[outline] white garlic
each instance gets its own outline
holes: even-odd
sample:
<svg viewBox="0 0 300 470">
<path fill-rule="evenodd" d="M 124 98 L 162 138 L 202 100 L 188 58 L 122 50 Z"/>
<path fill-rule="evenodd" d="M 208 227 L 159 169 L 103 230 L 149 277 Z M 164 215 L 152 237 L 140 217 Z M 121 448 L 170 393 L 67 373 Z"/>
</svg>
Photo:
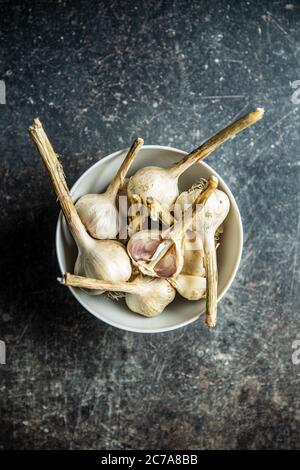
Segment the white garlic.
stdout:
<svg viewBox="0 0 300 470">
<path fill-rule="evenodd" d="M 110 282 L 87 278 L 66 273 L 62 279 L 58 279 L 62 284 L 86 289 L 91 293 L 91 290 L 111 292 L 121 292 L 125 293 L 125 300 L 128 308 L 134 312 L 147 317 L 151 317 L 159 315 L 175 298 L 175 289 L 164 279 L 144 277 L 140 275 L 130 282 Z"/>
<path fill-rule="evenodd" d="M 132 271 L 130 260 L 124 247 L 121 243 L 111 240 L 95 240 L 88 234 L 77 212 L 69 192 L 62 167 L 42 126 L 39 120 L 35 119 L 33 124 L 29 129 L 29 133 L 39 152 L 51 178 L 54 189 L 58 198 L 67 223 L 75 241 L 78 249 L 78 254 L 74 269 L 76 274 L 114 281 L 125 281 L 130 278 Z"/>
<path fill-rule="evenodd" d="M 128 193 L 129 197 L 137 193 L 142 199 L 145 204 L 147 197 L 153 197 L 168 209 L 174 203 L 178 195 L 178 180 L 182 173 L 188 169 L 192 165 L 198 161 L 206 157 L 223 143 L 235 135 L 253 124 L 262 118 L 264 112 L 262 108 L 256 108 L 256 109 L 232 123 L 224 129 L 219 132 L 172 167 L 168 168 L 163 168 L 152 166 L 141 168 L 129 179 L 128 188 Z"/>
<path fill-rule="evenodd" d="M 92 237 L 99 239 L 112 239 L 117 236 L 119 229 L 119 216 L 116 204 L 116 198 L 119 190 L 122 186 L 126 175 L 138 152 L 143 145 L 143 141 L 141 138 L 137 138 L 129 150 L 120 168 L 115 177 L 103 194 L 88 194 L 81 197 L 76 203 L 76 209 L 85 227 Z"/>
<path fill-rule="evenodd" d="M 204 297 L 206 292 L 206 278 L 198 275 L 185 274 L 181 273 L 175 278 L 169 278 L 168 281 L 176 290 L 181 296 L 188 300 L 194 300 L 192 301 L 198 300 Z"/>
</svg>

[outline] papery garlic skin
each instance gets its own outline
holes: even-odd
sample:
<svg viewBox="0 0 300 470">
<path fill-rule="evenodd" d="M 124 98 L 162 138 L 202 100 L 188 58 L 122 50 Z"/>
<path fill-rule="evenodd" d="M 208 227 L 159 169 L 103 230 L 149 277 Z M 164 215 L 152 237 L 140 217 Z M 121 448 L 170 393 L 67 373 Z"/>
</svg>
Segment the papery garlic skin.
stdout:
<svg viewBox="0 0 300 470">
<path fill-rule="evenodd" d="M 162 313 L 167 306 L 169 304 L 174 300 L 176 293 L 175 289 L 164 279 L 152 279 L 150 278 L 148 282 L 144 282 L 146 278 L 143 277 L 134 281 L 137 287 L 140 282 L 140 295 L 138 292 L 134 293 L 127 293 L 125 299 L 127 305 L 130 310 L 141 315 L 148 317 L 153 317 Z"/>
<path fill-rule="evenodd" d="M 129 179 L 127 191 L 130 198 L 135 194 L 139 195 L 145 204 L 148 197 L 152 197 L 159 201 L 164 206 L 168 208 L 173 204 L 178 196 L 178 182 L 176 177 L 175 179 L 170 169 L 149 166 L 140 169 Z"/>
<path fill-rule="evenodd" d="M 118 224 L 119 220 L 119 216 L 117 208 L 110 198 L 105 194 L 88 194 L 80 198 L 75 205 L 80 218 L 85 227 L 92 237 L 98 239 L 115 239 L 119 230 Z"/>
</svg>

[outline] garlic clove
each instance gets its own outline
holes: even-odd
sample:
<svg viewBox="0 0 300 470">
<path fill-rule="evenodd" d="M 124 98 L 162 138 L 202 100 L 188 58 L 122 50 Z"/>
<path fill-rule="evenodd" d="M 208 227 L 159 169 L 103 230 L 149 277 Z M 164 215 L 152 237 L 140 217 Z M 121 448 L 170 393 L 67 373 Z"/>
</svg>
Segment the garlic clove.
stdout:
<svg viewBox="0 0 300 470">
<path fill-rule="evenodd" d="M 162 241 L 161 234 L 158 230 L 148 231 L 150 230 L 144 230 L 135 233 L 129 240 L 127 247 L 127 251 L 133 263 L 137 266 L 139 261 L 150 261 L 161 241 Z"/>
<path fill-rule="evenodd" d="M 165 256 L 160 259 L 153 267 L 153 271 L 157 276 L 165 278 L 169 278 L 176 275 L 177 273 L 181 271 L 182 267 L 182 263 L 183 257 L 178 255 L 179 251 L 175 244 L 173 244 L 168 251 Z"/>
<path fill-rule="evenodd" d="M 206 278 L 198 275 L 184 274 L 180 273 L 176 278 L 172 278 L 168 279 L 169 282 L 176 290 L 181 296 L 188 300 L 192 300 L 194 301 L 199 300 L 205 296 L 206 290 Z"/>
<path fill-rule="evenodd" d="M 174 300 L 176 293 L 175 289 L 164 279 L 156 278 L 148 278 L 147 283 L 145 283 L 145 277 L 139 279 L 141 280 L 136 282 L 137 287 L 140 288 L 140 293 L 127 293 L 125 300 L 128 307 L 131 311 L 147 317 L 153 317 L 161 314 L 168 305 Z"/>
</svg>

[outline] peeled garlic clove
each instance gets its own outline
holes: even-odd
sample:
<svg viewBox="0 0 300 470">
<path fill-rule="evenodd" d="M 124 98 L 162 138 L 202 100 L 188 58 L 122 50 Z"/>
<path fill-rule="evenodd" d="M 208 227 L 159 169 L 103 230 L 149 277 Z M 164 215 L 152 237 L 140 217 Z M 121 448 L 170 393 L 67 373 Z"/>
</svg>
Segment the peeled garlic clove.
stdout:
<svg viewBox="0 0 300 470">
<path fill-rule="evenodd" d="M 130 179 L 128 185 L 128 195 L 139 194 L 145 204 L 147 197 L 152 197 L 156 199 L 168 209 L 174 203 L 178 195 L 178 180 L 181 175 L 185 171 L 192 165 L 198 161 L 206 157 L 223 143 L 231 138 L 235 135 L 253 124 L 262 118 L 264 110 L 260 108 L 256 109 L 232 123 L 212 137 L 172 167 L 166 169 L 153 166 L 143 168 L 137 171 Z"/>
<path fill-rule="evenodd" d="M 172 278 L 168 279 L 169 282 L 176 290 L 181 296 L 188 300 L 199 300 L 205 296 L 206 288 L 206 281 L 205 277 L 187 274 L 179 274 L 176 278 Z"/>
<path fill-rule="evenodd" d="M 85 276 L 90 276 L 99 279 L 106 279 L 110 281 L 125 281 L 130 278 L 132 270 L 130 260 L 125 249 L 121 243 L 109 240 L 95 240 L 88 234 L 77 212 L 71 197 L 69 191 L 65 178 L 63 169 L 43 128 L 39 120 L 35 119 L 33 124 L 29 129 L 29 133 L 39 152 L 50 176 L 55 191 L 59 201 L 67 223 L 78 248 L 78 254 L 75 266 L 75 272 Z"/>
<path fill-rule="evenodd" d="M 83 196 L 77 201 L 76 206 L 79 216 L 90 235 L 94 238 L 99 239 L 115 239 L 119 230 L 119 217 L 116 202 L 116 197 L 119 190 L 123 185 L 125 177 L 139 150 L 143 144 L 143 139 L 137 138 L 129 150 L 117 174 L 106 190 L 103 194 L 88 194 Z"/>
<path fill-rule="evenodd" d="M 136 313 L 149 317 L 153 317 L 162 313 L 166 306 L 174 300 L 176 292 L 174 288 L 164 279 L 144 277 L 140 275 L 131 282 L 110 282 L 77 276 L 65 272 L 63 279 L 58 279 L 62 284 L 90 290 L 99 290 L 109 292 L 122 292 L 126 293 L 125 298 L 126 303 L 129 309 Z"/>
</svg>

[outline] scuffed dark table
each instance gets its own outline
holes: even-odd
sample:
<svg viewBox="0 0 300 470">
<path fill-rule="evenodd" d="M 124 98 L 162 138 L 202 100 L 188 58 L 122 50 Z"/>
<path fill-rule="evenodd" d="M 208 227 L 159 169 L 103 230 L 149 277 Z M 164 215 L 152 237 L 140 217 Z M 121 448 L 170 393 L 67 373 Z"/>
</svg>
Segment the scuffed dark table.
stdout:
<svg viewBox="0 0 300 470">
<path fill-rule="evenodd" d="M 292 82 L 300 79 L 300 2 L 183 1 L 111 2 L 0 2 L 0 79 L 6 83 L 6 104 L 0 106 L 1 195 L 0 260 L 0 339 L 6 342 L 6 365 L 0 365 L 0 449 L 147 448 L 168 449 L 225 448 L 300 448 L 300 366 L 292 362 L 293 342 L 300 337 L 299 306 L 299 182 L 300 108 Z M 127 333 L 108 326 L 84 311 L 71 295 L 55 282 L 58 271 L 54 247 L 54 237 L 58 208 L 46 173 L 26 131 L 35 116 L 40 117 L 63 160 L 70 185 L 93 163 L 102 156 L 129 145 L 138 133 L 147 143 L 167 145 L 189 150 L 234 118 L 257 104 L 267 109 L 264 120 L 209 157 L 209 162 L 227 181 L 238 201 L 244 224 L 245 239 L 242 263 L 234 284 L 219 307 L 219 322 L 215 331 L 208 331 L 201 321 L 175 332 L 153 335 Z"/>
</svg>

